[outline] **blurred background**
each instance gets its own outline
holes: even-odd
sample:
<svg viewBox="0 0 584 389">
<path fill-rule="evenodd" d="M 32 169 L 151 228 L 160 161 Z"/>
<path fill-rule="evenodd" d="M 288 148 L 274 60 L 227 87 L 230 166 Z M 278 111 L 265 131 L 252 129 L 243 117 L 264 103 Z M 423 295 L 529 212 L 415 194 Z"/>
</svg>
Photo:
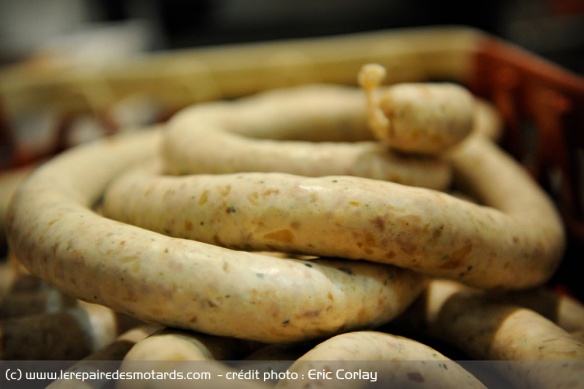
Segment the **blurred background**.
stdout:
<svg viewBox="0 0 584 389">
<path fill-rule="evenodd" d="M 130 54 L 137 51 L 156 51 L 243 42 L 264 41 L 277 39 L 324 36 L 354 32 L 432 25 L 454 24 L 475 27 L 526 48 L 578 73 L 584 73 L 584 0 L 502 0 L 462 2 L 447 0 L 438 1 L 428 0 L 231 0 L 0 0 L 0 63 L 5 64 L 50 51 L 104 60 L 111 56 Z"/>
</svg>

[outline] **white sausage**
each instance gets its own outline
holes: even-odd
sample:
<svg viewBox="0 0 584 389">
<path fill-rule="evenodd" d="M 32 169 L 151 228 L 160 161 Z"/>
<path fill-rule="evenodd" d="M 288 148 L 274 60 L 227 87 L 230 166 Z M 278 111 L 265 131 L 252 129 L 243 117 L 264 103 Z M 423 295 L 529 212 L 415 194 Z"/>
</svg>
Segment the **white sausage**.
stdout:
<svg viewBox="0 0 584 389">
<path fill-rule="evenodd" d="M 166 163 L 165 172 L 169 174 L 220 174 L 246 171 L 251 172 L 276 171 L 305 176 L 350 175 L 391 181 L 409 185 L 440 189 L 447 188 L 451 180 L 451 170 L 447 163 L 437 157 L 410 156 L 392 151 L 379 142 L 374 142 L 366 126 L 363 94 L 353 88 L 329 85 L 320 85 L 270 91 L 233 102 L 216 102 L 197 105 L 185 109 L 174 116 L 167 125 L 162 151 Z"/>
<path fill-rule="evenodd" d="M 111 179 L 134 163 L 154 154 L 159 146 L 159 132 L 144 131 L 102 140 L 68 151 L 44 165 L 16 193 L 10 218 L 10 242 L 19 258 L 30 271 L 51 282 L 65 292 L 91 302 L 99 302 L 125 314 L 164 325 L 198 330 L 206 333 L 275 342 L 284 342 L 325 336 L 353 328 L 376 325 L 388 321 L 403 311 L 424 288 L 424 278 L 411 272 L 384 265 L 334 260 L 324 261 L 283 260 L 246 252 L 238 252 L 198 242 L 172 238 L 105 218 L 91 211 L 90 207 L 96 202 Z M 255 321 L 241 321 L 240 317 L 254 316 Z"/>
<path fill-rule="evenodd" d="M 376 138 L 384 142 L 391 148 L 405 152 L 428 154 L 434 154 L 441 153 L 459 143 L 471 133 L 474 125 L 475 102 L 473 97 L 467 89 L 459 85 L 451 83 L 400 83 L 385 88 L 376 93 L 385 74 L 385 69 L 378 64 L 369 64 L 363 66 L 358 75 L 359 83 L 367 95 L 368 123 Z"/>
<path fill-rule="evenodd" d="M 220 388 L 266 389 L 268 387 L 260 381 L 234 380 L 226 379 L 226 373 L 233 371 L 228 365 L 220 361 L 238 359 L 243 353 L 248 352 L 250 345 L 236 339 L 219 337 L 192 332 L 186 332 L 169 329 L 162 329 L 135 344 L 125 357 L 120 367 L 120 371 L 131 374 L 154 371 L 158 374 L 167 373 L 169 378 L 164 379 L 145 379 L 119 380 L 116 389 L 145 388 L 151 389 L 158 388 L 189 388 L 193 387 Z M 199 379 L 188 378 L 191 373 L 204 373 L 210 375 Z M 180 373 L 183 378 L 179 379 L 170 375 Z"/>
<path fill-rule="evenodd" d="M 400 266 L 430 275 L 456 279 L 466 284 L 487 288 L 521 289 L 541 284 L 553 274 L 563 254 L 564 243 L 563 226 L 552 203 L 521 167 L 489 141 L 478 136 L 471 138 L 450 155 L 460 180 L 465 179 L 478 198 L 490 207 L 470 203 L 444 193 L 358 177 L 338 176 L 311 178 L 279 173 L 253 173 L 226 175 L 199 175 L 180 177 L 165 176 L 145 168 L 130 171 L 114 182 L 105 195 L 104 213 L 109 217 L 172 236 L 192 239 L 236 249 L 296 252 L 312 255 L 366 260 Z"/>
<path fill-rule="evenodd" d="M 306 353 L 293 363 L 289 370 L 298 374 L 302 379 L 281 380 L 276 388 L 356 388 L 411 387 L 452 388 L 486 388 L 479 380 L 458 364 L 437 351 L 412 339 L 374 331 L 357 331 L 338 335 L 324 341 Z M 360 371 L 360 376 L 348 378 L 345 373 L 354 373 Z"/>
<path fill-rule="evenodd" d="M 547 388 L 552 387 L 578 387 L 584 384 L 582 372 L 584 368 L 584 343 L 550 320 L 530 309 L 507 303 L 490 301 L 488 296 L 450 281 L 435 280 L 430 285 L 426 293 L 403 315 L 389 326 L 389 331 L 402 331 L 419 336 L 431 336 L 457 348 L 471 359 L 499 362 L 490 365 L 513 383 L 521 387 Z"/>
</svg>

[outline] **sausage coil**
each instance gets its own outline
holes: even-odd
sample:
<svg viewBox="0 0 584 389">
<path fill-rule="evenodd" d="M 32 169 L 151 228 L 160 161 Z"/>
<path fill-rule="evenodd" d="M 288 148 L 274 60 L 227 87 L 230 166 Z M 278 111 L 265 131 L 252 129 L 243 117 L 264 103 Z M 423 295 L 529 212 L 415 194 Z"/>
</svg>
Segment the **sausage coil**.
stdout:
<svg viewBox="0 0 584 389">
<path fill-rule="evenodd" d="M 348 146 L 343 141 L 367 138 L 361 123 L 344 138 L 343 131 L 366 120 L 363 91 L 348 88 L 308 87 L 232 102 L 208 103 L 180 112 L 165 128 L 126 133 L 69 150 L 36 170 L 16 192 L 7 215 L 10 245 L 28 270 L 80 299 L 104 305 L 146 321 L 216 335 L 270 342 L 288 342 L 325 337 L 336 333 L 383 324 L 401 314 L 424 289 L 427 275 L 450 278 L 481 288 L 520 289 L 542 284 L 552 275 L 563 253 L 564 237 L 561 222 L 551 202 L 518 164 L 481 135 L 472 135 L 457 145 L 450 145 L 447 154 L 430 160 L 452 164 L 456 182 L 467 186 L 484 204 L 476 205 L 435 190 L 386 181 L 391 174 L 356 176 L 331 161 L 331 154 L 343 159 Z M 298 128 L 307 130 L 315 152 L 283 155 L 290 133 L 298 135 Z M 244 158 L 230 150 L 222 156 L 222 144 L 238 133 L 257 152 Z M 365 164 L 369 171 L 386 171 L 386 161 L 378 143 L 365 143 L 368 154 L 374 147 L 373 160 Z M 312 260 L 280 259 L 248 251 L 274 250 L 320 257 Z M 157 158 L 165 157 L 163 164 L 151 171 L 129 169 Z M 281 157 L 286 165 L 302 167 L 291 172 L 271 172 Z M 323 143 L 315 128 L 322 128 L 336 143 Z M 300 92 L 312 97 L 312 104 L 296 104 Z M 363 144 L 358 142 L 349 165 L 355 165 Z M 230 171 L 216 170 L 233 156 Z M 104 217 L 93 210 L 102 197 Z M 307 146 L 305 141 L 290 144 L 300 150 Z M 192 176 L 173 177 L 167 174 L 198 173 Z M 263 168 L 256 168 L 253 159 L 264 161 Z M 187 154 L 203 158 L 188 162 Z M 319 155 L 319 147 L 334 150 Z M 254 322 L 240 320 L 253 315 Z"/>
<path fill-rule="evenodd" d="M 264 255 L 232 250 L 200 242 L 173 238 L 103 217 L 91 209 L 113 178 L 133 164 L 155 155 L 160 145 L 160 130 L 144 130 L 97 141 L 66 152 L 38 169 L 16 194 L 9 219 L 11 244 L 23 264 L 35 274 L 55 285 L 65 292 L 84 300 L 102 304 L 140 319 L 168 326 L 198 330 L 205 333 L 274 342 L 284 342 L 319 337 L 356 327 L 371 326 L 390 320 L 404 310 L 425 287 L 424 277 L 409 271 L 385 265 L 334 260 L 283 260 Z M 245 316 L 254 316 L 255 321 L 241 321 Z"/>
<path fill-rule="evenodd" d="M 481 205 L 473 204 L 442 192 L 368 178 L 345 176 L 308 177 L 283 173 L 241 173 L 171 177 L 164 174 L 164 168 L 172 170 L 178 157 L 169 157 L 168 140 L 164 142 L 166 161 L 157 168 L 137 168 L 116 180 L 105 195 L 104 212 L 108 217 L 180 238 L 186 238 L 236 249 L 298 252 L 310 255 L 359 259 L 399 266 L 429 275 L 454 279 L 480 288 L 523 289 L 544 283 L 556 269 L 564 250 L 564 233 L 561 221 L 552 203 L 523 168 L 483 135 L 477 134 L 468 138 L 445 155 L 453 166 L 457 183 L 482 201 Z M 229 104 L 239 113 L 236 127 L 248 127 L 247 118 L 255 124 L 256 116 L 244 110 L 249 102 L 210 103 L 185 112 L 170 122 L 166 135 L 172 139 L 179 133 L 184 135 L 184 150 L 197 147 L 187 139 L 199 139 L 197 150 L 208 150 L 206 141 L 201 135 L 207 127 L 208 119 Z M 334 104 L 335 93 L 325 88 L 306 91 L 326 102 L 326 109 L 310 113 L 311 122 L 325 122 L 348 113 L 345 100 L 350 91 L 344 89 L 339 95 L 339 104 Z M 203 151 L 208 164 L 223 166 L 224 158 L 219 156 L 217 161 Z M 280 141 L 270 146 L 276 155 L 287 142 Z M 278 111 L 284 119 L 289 117 L 284 104 Z M 256 154 L 248 154 L 246 160 L 263 159 Z M 270 101 L 280 102 L 275 94 Z M 356 97 L 362 94 L 357 90 L 352 90 Z M 243 172 L 246 164 L 237 164 Z M 193 158 L 200 153 L 191 151 Z M 302 157 L 295 156 L 301 164 Z"/>
</svg>

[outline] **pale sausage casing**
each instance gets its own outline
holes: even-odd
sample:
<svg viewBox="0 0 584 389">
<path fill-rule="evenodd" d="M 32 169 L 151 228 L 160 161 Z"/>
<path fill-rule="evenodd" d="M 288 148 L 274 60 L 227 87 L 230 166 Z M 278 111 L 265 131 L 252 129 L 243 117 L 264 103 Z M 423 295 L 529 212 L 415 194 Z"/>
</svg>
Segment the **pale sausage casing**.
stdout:
<svg viewBox="0 0 584 389">
<path fill-rule="evenodd" d="M 330 260 L 303 261 L 278 259 L 264 255 L 235 251 L 199 242 L 173 238 L 103 217 L 91 210 L 109 182 L 122 171 L 145 158 L 152 158 L 160 146 L 159 131 L 140 131 L 105 139 L 68 151 L 44 165 L 16 193 L 9 217 L 10 242 L 17 256 L 29 270 L 68 293 L 84 300 L 103 304 L 123 313 L 163 325 L 198 330 L 205 333 L 273 342 L 284 342 L 319 337 L 356 327 L 371 326 L 390 320 L 403 311 L 424 288 L 424 278 L 411 272 L 384 265 Z M 251 316 L 255 320 L 240 320 Z"/>
<path fill-rule="evenodd" d="M 236 249 L 276 250 L 321 256 L 360 259 L 395 265 L 431 275 L 454 279 L 480 288 L 522 289 L 542 284 L 553 274 L 563 254 L 564 234 L 562 223 L 552 202 L 520 165 L 483 135 L 476 134 L 449 150 L 446 156 L 454 168 L 455 179 L 484 204 L 473 204 L 438 191 L 367 178 L 347 176 L 308 177 L 281 173 L 258 173 L 207 175 L 188 177 L 161 177 L 162 169 L 174 170 L 179 163 L 185 170 L 197 169 L 196 151 L 186 155 L 186 149 L 197 150 L 194 139 L 200 139 L 198 146 L 202 149 L 207 145 L 201 134 L 217 130 L 224 131 L 252 127 L 247 121 L 257 124 L 257 119 L 246 110 L 250 101 L 243 101 L 211 103 L 187 110 L 171 120 L 165 133 L 164 168 L 157 171 L 133 171 L 116 181 L 105 196 L 104 212 L 109 217 L 177 237 L 193 239 Z M 322 87 L 308 90 L 326 102 L 321 112 L 311 107 L 310 121 L 328 123 L 332 117 L 350 118 L 347 100 L 351 93 L 363 97 L 359 91 L 329 89 Z M 248 114 L 213 120 L 208 118 L 227 107 Z M 224 165 L 226 157 L 221 156 L 216 160 L 205 152 L 208 164 Z M 278 145 L 284 147 L 287 142 L 276 142 L 271 149 L 275 156 L 279 153 Z M 279 110 L 282 120 L 290 117 L 285 104 Z M 280 90 L 280 94 L 268 94 L 279 105 L 278 97 L 290 98 Z M 178 154 L 170 157 L 169 144 L 177 145 Z M 286 134 L 293 132 L 293 124 L 285 121 Z M 245 159 L 253 161 L 263 156 L 251 153 Z M 178 144 L 179 134 L 186 140 L 181 148 Z M 360 107 L 358 100 L 348 100 Z M 244 171 L 246 166 L 235 164 Z M 298 96 L 295 88 L 291 95 Z"/>
</svg>

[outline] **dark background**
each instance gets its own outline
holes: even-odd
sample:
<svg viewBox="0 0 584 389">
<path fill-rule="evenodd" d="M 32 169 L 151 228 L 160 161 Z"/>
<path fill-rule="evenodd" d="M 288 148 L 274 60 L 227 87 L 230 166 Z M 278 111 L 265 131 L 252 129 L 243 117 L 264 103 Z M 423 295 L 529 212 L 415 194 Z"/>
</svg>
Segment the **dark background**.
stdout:
<svg viewBox="0 0 584 389">
<path fill-rule="evenodd" d="M 97 26 L 116 26 L 139 21 L 143 50 L 165 50 L 243 42 L 264 41 L 277 39 L 314 37 L 356 32 L 420 26 L 452 24 L 474 27 L 508 40 L 576 72 L 584 74 L 584 0 L 516 0 L 468 1 L 464 2 L 447 0 L 258 0 L 0 0 L 0 58 L 4 62 L 12 62 L 37 51 L 39 47 L 58 38 Z"/>
</svg>

